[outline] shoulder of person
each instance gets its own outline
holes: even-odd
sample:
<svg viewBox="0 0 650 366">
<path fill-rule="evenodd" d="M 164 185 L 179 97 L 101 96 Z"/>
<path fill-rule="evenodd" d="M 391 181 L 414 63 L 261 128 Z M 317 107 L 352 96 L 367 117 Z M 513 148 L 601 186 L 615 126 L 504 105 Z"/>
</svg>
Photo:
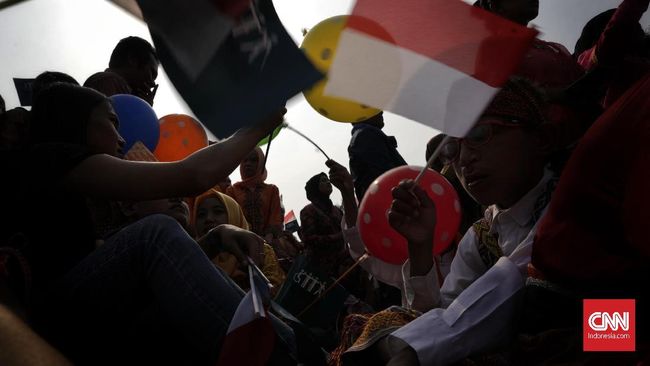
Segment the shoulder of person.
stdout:
<svg viewBox="0 0 650 366">
<path fill-rule="evenodd" d="M 301 209 L 300 213 L 301 215 L 304 213 L 309 213 L 315 211 L 316 208 L 315 207 L 313 204 L 314 203 L 309 203 Z"/>
<path fill-rule="evenodd" d="M 279 189 L 276 185 L 269 183 L 264 183 L 267 187 L 269 189 L 273 191 L 275 191 L 279 193 Z"/>
</svg>

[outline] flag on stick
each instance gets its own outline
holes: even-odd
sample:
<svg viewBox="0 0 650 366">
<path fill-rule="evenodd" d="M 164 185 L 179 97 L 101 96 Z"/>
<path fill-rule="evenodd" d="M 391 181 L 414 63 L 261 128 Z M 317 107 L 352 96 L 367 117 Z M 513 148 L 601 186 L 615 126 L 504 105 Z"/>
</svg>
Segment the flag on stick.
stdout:
<svg viewBox="0 0 650 366">
<path fill-rule="evenodd" d="M 241 127 L 250 126 L 283 106 L 289 98 L 321 79 L 323 75 L 314 68 L 287 33 L 274 10 L 271 0 L 198 0 L 188 3 L 181 0 L 160 1 L 150 0 L 137 0 L 149 27 L 156 50 L 167 75 L 199 120 L 218 138 L 226 138 Z"/>
<path fill-rule="evenodd" d="M 432 127 L 452 136 L 461 137 L 467 132 L 501 86 L 518 67 L 537 32 L 458 0 L 358 0 L 350 18 L 340 37 L 335 57 L 329 71 L 325 94 L 349 99 L 398 114 Z"/>
<path fill-rule="evenodd" d="M 273 351 L 276 336 L 266 308 L 270 303 L 270 293 L 268 281 L 249 257 L 249 278 L 251 288 L 241 301 L 230 324 L 219 355 L 217 366 L 245 365 L 254 366 L 262 366 L 266 365 Z"/>
</svg>

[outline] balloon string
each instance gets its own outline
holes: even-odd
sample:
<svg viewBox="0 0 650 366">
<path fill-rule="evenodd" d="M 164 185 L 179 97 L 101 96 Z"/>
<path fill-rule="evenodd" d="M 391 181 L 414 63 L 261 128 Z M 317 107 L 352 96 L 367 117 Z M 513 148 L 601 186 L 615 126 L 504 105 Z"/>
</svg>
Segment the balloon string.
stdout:
<svg viewBox="0 0 650 366">
<path fill-rule="evenodd" d="M 324 152 L 324 150 L 308 137 L 285 122 L 285 127 L 290 130 L 299 135 L 305 139 L 313 145 L 325 156 L 327 160 L 331 160 L 328 155 Z"/>
<path fill-rule="evenodd" d="M 418 175 L 415 179 L 415 185 L 418 185 L 425 172 L 428 167 L 432 165 L 435 160 L 439 155 L 442 148 L 448 141 L 451 137 L 452 136 L 446 135 L 441 142 L 436 148 L 424 167 L 423 167 Z"/>
<path fill-rule="evenodd" d="M 357 259 L 355 263 L 350 266 L 336 281 L 325 290 L 315 299 L 301 311 L 298 315 L 298 317 L 302 316 L 305 313 L 315 304 L 319 301 L 327 294 L 344 279 L 359 265 L 364 261 L 369 258 L 369 254 L 367 252 Z"/>
</svg>

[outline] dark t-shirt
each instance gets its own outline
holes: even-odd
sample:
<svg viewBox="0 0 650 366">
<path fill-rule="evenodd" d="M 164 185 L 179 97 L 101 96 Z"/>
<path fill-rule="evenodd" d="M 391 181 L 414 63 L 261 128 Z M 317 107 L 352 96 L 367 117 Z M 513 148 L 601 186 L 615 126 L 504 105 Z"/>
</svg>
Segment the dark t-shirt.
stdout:
<svg viewBox="0 0 650 366">
<path fill-rule="evenodd" d="M 60 183 L 64 176 L 79 163 L 91 155 L 85 147 L 77 145 L 49 144 L 18 151 L 6 151 L 0 152 L 3 176 L 1 185 L 6 219 L 2 222 L 0 232 L 0 245 L 20 245 L 30 264 L 35 288 L 46 286 L 66 273 L 94 249 L 94 233 L 92 219 L 83 196 L 62 187 Z"/>
<path fill-rule="evenodd" d="M 363 123 L 358 123 L 353 127 L 351 141 L 348 147 L 348 152 L 350 160 L 350 172 L 352 175 L 356 194 L 359 201 L 362 200 L 366 190 L 374 180 L 382 174 L 389 170 L 399 166 L 406 165 L 406 162 L 397 150 L 397 140 L 392 136 L 388 136 L 380 129 L 374 126 Z"/>
</svg>

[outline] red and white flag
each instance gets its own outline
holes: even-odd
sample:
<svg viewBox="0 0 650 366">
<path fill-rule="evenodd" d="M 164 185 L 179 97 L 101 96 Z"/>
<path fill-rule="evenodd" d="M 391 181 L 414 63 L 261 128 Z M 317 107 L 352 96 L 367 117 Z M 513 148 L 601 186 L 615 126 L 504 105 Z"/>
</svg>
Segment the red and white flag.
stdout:
<svg viewBox="0 0 650 366">
<path fill-rule="evenodd" d="M 291 210 L 285 215 L 284 220 L 285 230 L 287 230 L 293 232 L 297 230 L 298 230 L 299 226 L 297 219 L 293 210 Z"/>
<path fill-rule="evenodd" d="M 270 302 L 270 294 L 268 281 L 257 267 L 249 266 L 249 277 L 251 288 L 241 301 L 231 321 L 220 352 L 217 366 L 245 365 L 250 366 L 262 366 L 266 365 L 273 351 L 276 337 L 269 315 L 265 308 L 266 304 Z"/>
<path fill-rule="evenodd" d="M 290 222 L 293 221 L 297 220 L 295 214 L 293 210 L 291 210 L 285 215 L 284 220 L 285 225 Z"/>
<path fill-rule="evenodd" d="M 335 56 L 329 71 L 325 94 L 349 99 L 404 116 L 454 136 L 461 137 L 467 132 L 498 90 L 518 67 L 537 32 L 465 3 L 460 0 L 357 0 L 354 10 L 341 34 Z"/>
</svg>

